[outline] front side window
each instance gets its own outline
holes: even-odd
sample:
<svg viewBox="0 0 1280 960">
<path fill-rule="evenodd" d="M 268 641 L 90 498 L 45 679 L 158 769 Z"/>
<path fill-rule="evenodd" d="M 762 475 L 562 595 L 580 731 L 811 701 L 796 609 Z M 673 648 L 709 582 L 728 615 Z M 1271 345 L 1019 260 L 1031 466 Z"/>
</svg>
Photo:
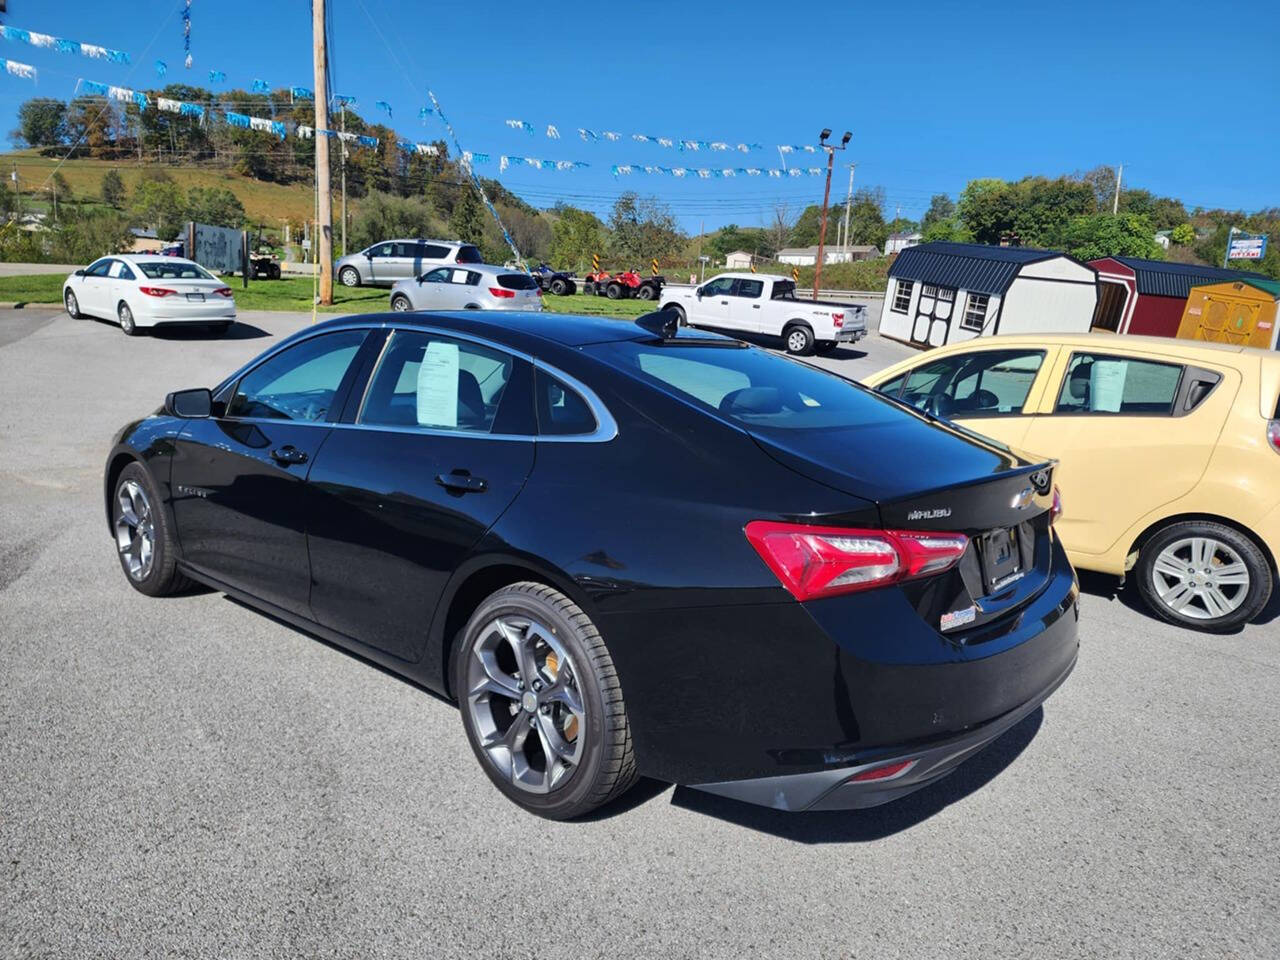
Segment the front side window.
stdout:
<svg viewBox="0 0 1280 960">
<path fill-rule="evenodd" d="M 763 290 L 763 281 L 751 279 L 739 279 L 734 292 L 737 297 L 753 299 L 759 298 Z"/>
<path fill-rule="evenodd" d="M 109 272 L 109 276 L 115 279 L 130 280 L 136 279 L 134 273 L 124 261 L 113 261 Z"/>
<path fill-rule="evenodd" d="M 957 354 L 921 365 L 879 389 L 894 396 L 900 391 L 902 400 L 943 417 L 970 417 L 1020 414 L 1046 355 L 1041 350 L 986 350 L 972 353 Z"/>
<path fill-rule="evenodd" d="M 1129 358 L 1075 352 L 1071 358 L 1058 398 L 1055 413 L 1092 414 L 1171 415 L 1183 372 L 1183 366 Z"/>
<path fill-rule="evenodd" d="M 733 278 L 721 277 L 708 282 L 702 289 L 703 296 L 724 296 L 729 295 L 732 289 L 734 282 Z"/>
<path fill-rule="evenodd" d="M 459 432 L 490 433 L 514 368 L 514 357 L 489 348 L 427 332 L 397 330 L 391 337 L 367 390 L 357 422 L 377 426 L 418 427 Z"/>
<path fill-rule="evenodd" d="M 374 257 L 386 258 L 394 256 L 394 245 L 391 243 L 382 243 L 372 247 L 367 251 L 369 256 Z"/>
<path fill-rule="evenodd" d="M 984 328 L 989 302 L 989 296 L 985 294 L 978 294 L 970 293 L 968 296 L 965 311 L 961 321 L 961 327 L 968 330 L 979 332 Z"/>
<path fill-rule="evenodd" d="M 449 282 L 454 272 L 451 268 L 437 268 L 426 273 L 422 279 L 424 282 L 433 283 L 442 283 Z"/>
<path fill-rule="evenodd" d="M 276 419 L 312 422 L 325 420 L 348 369 L 366 335 L 365 331 L 355 330 L 313 337 L 275 355 L 245 375 L 237 386 L 227 408 L 226 417 Z"/>
<path fill-rule="evenodd" d="M 895 291 L 891 308 L 895 312 L 904 313 L 908 312 L 914 287 L 914 281 L 908 280 L 898 280 L 895 287 Z"/>
<path fill-rule="evenodd" d="M 102 278 L 107 276 L 108 272 L 116 261 L 107 258 L 98 261 L 89 266 L 85 271 L 87 276 L 98 277 Z"/>
</svg>

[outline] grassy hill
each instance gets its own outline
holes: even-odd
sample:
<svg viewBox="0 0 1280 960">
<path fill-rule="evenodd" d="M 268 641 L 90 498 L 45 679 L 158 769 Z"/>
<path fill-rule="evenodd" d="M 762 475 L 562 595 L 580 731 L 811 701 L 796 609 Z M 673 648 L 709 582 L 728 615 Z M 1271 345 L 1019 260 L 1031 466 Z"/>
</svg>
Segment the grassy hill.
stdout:
<svg viewBox="0 0 1280 960">
<path fill-rule="evenodd" d="M 166 166 L 161 167 L 183 191 L 195 187 L 222 187 L 232 190 L 241 201 L 250 220 L 268 227 L 278 227 L 281 217 L 296 223 L 314 216 L 314 191 L 308 183 L 286 185 L 256 180 L 221 169 L 199 166 Z M 116 169 L 130 192 L 134 189 L 143 169 L 149 165 L 126 159 L 125 160 L 69 159 L 58 168 L 78 200 L 100 200 L 102 179 L 108 170 Z M 20 150 L 0 154 L 0 170 L 5 176 L 17 169 L 20 190 L 25 194 L 37 194 L 58 163 L 58 158 L 43 156 L 36 150 Z M 24 195 L 24 202 L 44 208 L 42 193 L 35 205 Z"/>
</svg>

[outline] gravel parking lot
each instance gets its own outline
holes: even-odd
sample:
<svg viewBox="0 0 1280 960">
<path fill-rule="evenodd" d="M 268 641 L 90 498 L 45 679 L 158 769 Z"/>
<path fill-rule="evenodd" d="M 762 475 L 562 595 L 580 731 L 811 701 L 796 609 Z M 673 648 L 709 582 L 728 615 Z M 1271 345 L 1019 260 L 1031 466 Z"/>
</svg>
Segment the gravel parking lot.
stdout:
<svg viewBox="0 0 1280 960">
<path fill-rule="evenodd" d="M 453 706 L 326 644 L 211 592 L 153 601 L 127 587 L 104 524 L 100 476 L 110 436 L 124 421 L 158 406 L 167 390 L 209 384 L 310 317 L 249 313 L 225 340 L 190 332 L 127 339 L 112 325 L 33 309 L 0 311 L 0 956 L 681 957 L 1271 958 L 1280 955 L 1280 751 L 1280 620 L 1222 638 L 1189 633 L 1153 620 L 1104 580 L 1085 579 L 1079 668 L 1047 705 L 951 777 L 896 804 L 864 812 L 784 815 L 649 781 L 591 822 L 549 823 L 524 814 L 501 798 L 474 761 Z M 823 361 L 858 376 L 901 358 L 906 348 L 876 338 Z"/>
</svg>

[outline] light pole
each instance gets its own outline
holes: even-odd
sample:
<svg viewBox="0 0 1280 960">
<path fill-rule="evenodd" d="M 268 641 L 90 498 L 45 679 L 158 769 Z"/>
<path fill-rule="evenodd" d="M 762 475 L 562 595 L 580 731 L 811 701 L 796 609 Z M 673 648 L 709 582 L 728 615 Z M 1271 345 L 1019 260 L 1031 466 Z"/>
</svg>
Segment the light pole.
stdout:
<svg viewBox="0 0 1280 960">
<path fill-rule="evenodd" d="M 828 158 L 817 255 L 813 293 L 813 299 L 817 301 L 824 257 L 825 237 L 827 226 L 829 198 L 835 150 L 845 150 L 851 138 L 851 133 L 846 131 L 839 146 L 825 142 L 831 135 L 831 128 L 825 128 L 820 132 L 819 146 L 827 152 Z"/>
</svg>

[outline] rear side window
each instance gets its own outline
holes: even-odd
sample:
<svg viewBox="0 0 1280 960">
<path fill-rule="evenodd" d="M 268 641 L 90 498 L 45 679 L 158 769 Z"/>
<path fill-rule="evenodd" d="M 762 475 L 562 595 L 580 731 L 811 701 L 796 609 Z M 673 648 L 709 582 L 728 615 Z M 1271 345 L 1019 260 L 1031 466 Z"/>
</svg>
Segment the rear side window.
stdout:
<svg viewBox="0 0 1280 960">
<path fill-rule="evenodd" d="M 456 258 L 456 262 L 461 263 L 482 263 L 483 259 L 479 249 L 472 245 L 465 245 L 459 248 Z"/>
<path fill-rule="evenodd" d="M 540 369 L 535 373 L 535 400 L 539 434 L 546 436 L 565 436 L 589 434 L 596 430 L 597 422 L 587 402 L 572 388 L 557 378 Z"/>
<path fill-rule="evenodd" d="M 759 298 L 763 290 L 763 281 L 757 280 L 739 279 L 735 291 L 735 295 L 742 298 Z"/>
<path fill-rule="evenodd" d="M 391 243 L 382 243 L 370 248 L 367 252 L 370 257 L 390 257 L 394 255 L 394 245 Z"/>
<path fill-rule="evenodd" d="M 418 331 L 396 331 L 387 346 L 367 390 L 358 421 L 367 425 L 413 427 L 490 434 L 515 365 L 514 357 L 476 344 Z"/>
<path fill-rule="evenodd" d="M 439 245 L 429 244 L 424 244 L 419 246 L 421 258 L 429 260 L 447 260 L 449 252 L 448 248 Z"/>
<path fill-rule="evenodd" d="M 1171 415 L 1183 373 L 1183 366 L 1129 358 L 1075 352 L 1071 357 L 1066 376 L 1061 387 L 1055 413 L 1079 414 Z"/>
<path fill-rule="evenodd" d="M 497 281 L 499 286 L 505 289 L 516 290 L 532 290 L 539 286 L 536 280 L 529 276 L 524 274 L 502 274 L 497 277 Z"/>
</svg>

